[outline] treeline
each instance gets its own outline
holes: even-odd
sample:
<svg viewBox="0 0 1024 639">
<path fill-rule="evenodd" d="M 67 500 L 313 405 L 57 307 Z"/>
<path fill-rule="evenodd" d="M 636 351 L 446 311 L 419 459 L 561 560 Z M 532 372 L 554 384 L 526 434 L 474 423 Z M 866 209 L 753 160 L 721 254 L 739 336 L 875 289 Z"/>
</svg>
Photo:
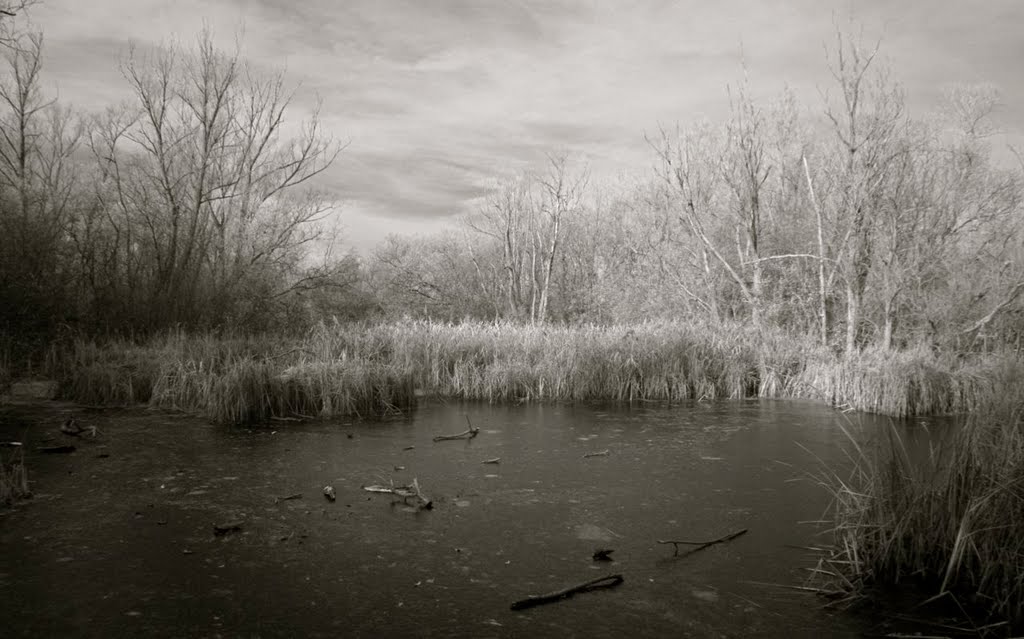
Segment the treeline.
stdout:
<svg viewBox="0 0 1024 639">
<path fill-rule="evenodd" d="M 656 170 L 629 183 L 597 182 L 578 158 L 553 152 L 543 168 L 500 183 L 474 211 L 443 232 L 427 237 L 391 236 L 365 258 L 337 252 L 330 217 L 336 202 L 312 185 L 342 149 L 321 127 L 316 112 L 302 125 L 288 121 L 293 94 L 281 75 L 258 72 L 203 32 L 192 46 L 126 52 L 120 69 L 133 97 L 100 113 L 82 114 L 52 99 L 42 90 L 43 38 L 38 34 L 12 32 L 8 21 L 0 101 L 0 330 L 9 340 L 45 342 L 65 333 L 150 335 L 173 327 L 257 332 L 308 327 L 323 319 L 387 321 L 402 318 L 568 323 L 625 324 L 657 319 L 779 327 L 841 352 L 920 345 L 951 351 L 1020 347 L 1024 306 L 1024 235 L 1021 229 L 1024 162 L 999 157 L 990 140 L 998 94 L 987 86 L 951 90 L 941 113 L 919 117 L 908 114 L 903 92 L 871 50 L 840 36 L 827 62 L 834 80 L 820 105 L 802 106 L 788 93 L 763 103 L 743 83 L 729 91 L 730 112 L 724 122 L 665 128 L 647 138 Z"/>
<path fill-rule="evenodd" d="M 655 173 L 623 187 L 588 183 L 586 167 L 554 154 L 546 170 L 510 180 L 452 232 L 424 238 L 391 237 L 375 252 L 374 284 L 387 292 L 381 302 L 390 314 L 457 320 L 465 317 L 567 322 L 631 323 L 652 318 L 681 318 L 717 322 L 732 319 L 782 327 L 848 353 L 872 346 L 888 349 L 919 344 L 950 350 L 1020 348 L 1024 283 L 1021 165 L 998 161 L 989 139 L 995 131 L 990 117 L 998 104 L 997 91 L 987 86 L 951 89 L 940 112 L 920 118 L 908 114 L 903 93 L 871 51 L 840 36 L 828 62 L 834 82 L 820 107 L 801 108 L 790 93 L 763 104 L 743 84 L 729 92 L 731 110 L 725 123 L 663 129 L 648 137 Z"/>
</svg>

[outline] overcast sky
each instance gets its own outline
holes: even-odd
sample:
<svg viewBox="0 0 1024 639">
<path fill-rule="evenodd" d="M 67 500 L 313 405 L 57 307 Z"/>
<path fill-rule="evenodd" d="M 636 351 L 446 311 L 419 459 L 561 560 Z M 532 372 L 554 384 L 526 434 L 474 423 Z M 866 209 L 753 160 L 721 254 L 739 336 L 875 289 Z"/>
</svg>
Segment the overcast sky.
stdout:
<svg viewBox="0 0 1024 639">
<path fill-rule="evenodd" d="M 46 81 L 62 100 L 84 110 L 98 109 L 126 98 L 126 85 L 117 67 L 129 44 L 152 47 L 173 38 L 190 42 L 206 23 L 226 46 L 243 33 L 243 55 L 256 67 L 285 68 L 289 81 L 301 84 L 296 111 L 307 109 L 320 97 L 326 131 L 350 144 L 325 180 L 344 203 L 341 214 L 353 245 L 364 249 L 390 232 L 428 231 L 476 205 L 497 178 L 533 165 L 548 150 L 565 149 L 585 156 L 598 178 L 648 169 L 654 159 L 642 136 L 663 124 L 721 117 L 728 107 L 726 88 L 742 78 L 740 59 L 745 58 L 756 95 L 769 98 L 790 85 L 805 106 L 819 106 L 818 88 L 829 87 L 824 47 L 835 40 L 833 22 L 862 24 L 868 38 L 882 38 L 882 53 L 906 89 L 912 111 L 921 113 L 934 106 L 945 84 L 992 82 L 1004 92 L 999 122 L 1008 132 L 1024 132 L 1024 0 L 416 0 L 45 0 L 31 11 L 34 23 L 45 32 Z"/>
</svg>

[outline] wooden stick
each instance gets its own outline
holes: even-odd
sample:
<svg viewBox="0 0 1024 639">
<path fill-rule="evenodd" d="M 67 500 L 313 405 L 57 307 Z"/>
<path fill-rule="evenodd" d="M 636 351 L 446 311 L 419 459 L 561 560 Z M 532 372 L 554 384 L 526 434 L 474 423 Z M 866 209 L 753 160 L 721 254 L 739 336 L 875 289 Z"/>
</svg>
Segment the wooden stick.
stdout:
<svg viewBox="0 0 1024 639">
<path fill-rule="evenodd" d="M 484 464 L 499 464 L 501 458 L 499 457 L 497 458 L 496 458 L 485 460 L 480 463 Z"/>
<path fill-rule="evenodd" d="M 511 606 L 511 610 L 520 610 L 539 605 L 550 603 L 570 597 L 576 593 L 605 588 L 611 588 L 623 583 L 624 579 L 621 574 L 608 575 L 557 591 L 541 595 L 532 595 L 524 599 L 514 602 Z"/>
<path fill-rule="evenodd" d="M 470 429 L 458 434 L 450 435 L 435 436 L 432 441 L 436 442 L 449 440 L 466 439 L 472 439 L 479 433 L 479 429 L 471 426 Z"/>
<path fill-rule="evenodd" d="M 656 540 L 660 544 L 674 544 L 674 556 L 677 556 L 679 551 L 679 545 L 693 545 L 698 547 L 687 552 L 687 555 L 692 554 L 716 544 L 726 542 L 738 537 L 748 532 L 748 529 L 744 529 L 731 533 L 725 536 L 709 541 L 694 541 L 672 540 Z"/>
<path fill-rule="evenodd" d="M 586 458 L 604 456 L 608 456 L 610 453 L 610 451 L 606 449 L 607 450 L 596 452 L 587 453 L 582 457 Z"/>
<path fill-rule="evenodd" d="M 403 501 L 411 497 L 416 497 L 420 502 L 420 508 L 429 510 L 432 509 L 432 501 L 425 496 L 419 487 L 418 480 L 414 478 L 412 484 L 405 486 L 385 486 L 379 485 L 363 486 L 363 491 L 378 493 L 391 494 L 401 498 Z"/>
</svg>

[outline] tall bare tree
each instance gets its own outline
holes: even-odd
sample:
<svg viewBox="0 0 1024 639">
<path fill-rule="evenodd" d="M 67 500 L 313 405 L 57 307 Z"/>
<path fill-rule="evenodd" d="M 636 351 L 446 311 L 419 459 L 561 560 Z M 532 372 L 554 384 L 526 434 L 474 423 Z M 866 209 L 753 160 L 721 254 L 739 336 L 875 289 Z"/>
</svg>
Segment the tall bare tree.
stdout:
<svg viewBox="0 0 1024 639">
<path fill-rule="evenodd" d="M 285 89 L 282 74 L 264 76 L 247 67 L 237 49 L 229 54 L 215 47 L 211 33 L 203 32 L 191 51 L 172 45 L 146 56 L 131 50 L 122 71 L 133 91 L 135 103 L 128 111 L 110 111 L 95 130 L 91 145 L 105 180 L 97 194 L 119 227 L 146 257 L 144 271 L 154 323 L 171 317 L 188 322 L 198 309 L 257 292 L 246 288 L 246 279 L 260 272 L 280 272 L 296 266 L 295 253 L 317 237 L 317 224 L 334 204 L 315 190 L 296 190 L 329 167 L 342 148 L 321 130 L 317 109 L 295 138 L 286 139 L 285 116 L 294 95 Z M 265 290 L 259 294 L 275 296 L 281 291 Z"/>
</svg>

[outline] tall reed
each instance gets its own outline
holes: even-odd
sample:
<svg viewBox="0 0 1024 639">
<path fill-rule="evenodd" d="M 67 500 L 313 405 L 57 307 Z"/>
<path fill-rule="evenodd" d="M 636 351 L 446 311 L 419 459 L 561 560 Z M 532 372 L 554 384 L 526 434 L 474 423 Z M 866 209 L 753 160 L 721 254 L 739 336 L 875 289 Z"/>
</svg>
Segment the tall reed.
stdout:
<svg viewBox="0 0 1024 639">
<path fill-rule="evenodd" d="M 992 615 L 1024 622 L 1024 377 L 1019 366 L 1006 364 L 994 373 L 1001 393 L 991 395 L 989 401 L 978 406 L 955 433 L 923 458 L 913 456 L 895 432 L 876 451 L 854 445 L 856 465 L 848 477 L 832 472 L 823 475 L 823 484 L 832 492 L 835 546 L 823 557 L 820 575 L 831 575 L 830 588 L 840 588 L 854 595 L 873 585 L 898 583 L 911 579 L 924 583 L 938 595 L 951 595 L 985 605 Z"/>
<path fill-rule="evenodd" d="M 417 391 L 443 397 L 493 401 L 671 401 L 729 398 L 810 398 L 849 408 L 898 416 L 968 411 L 979 405 L 993 392 L 994 360 L 967 362 L 936 356 L 926 349 L 897 352 L 871 350 L 844 358 L 777 330 L 759 330 L 739 324 L 689 324 L 678 322 L 651 322 L 628 326 L 572 326 L 468 323 L 456 325 L 417 321 L 359 327 L 325 323 L 300 336 L 210 336 L 173 332 L 140 344 L 123 341 L 102 344 L 79 341 L 60 365 L 63 395 L 92 404 L 124 404 L 147 401 L 151 406 L 205 414 L 218 421 L 248 422 L 295 414 L 315 416 L 374 415 L 411 404 Z"/>
</svg>

